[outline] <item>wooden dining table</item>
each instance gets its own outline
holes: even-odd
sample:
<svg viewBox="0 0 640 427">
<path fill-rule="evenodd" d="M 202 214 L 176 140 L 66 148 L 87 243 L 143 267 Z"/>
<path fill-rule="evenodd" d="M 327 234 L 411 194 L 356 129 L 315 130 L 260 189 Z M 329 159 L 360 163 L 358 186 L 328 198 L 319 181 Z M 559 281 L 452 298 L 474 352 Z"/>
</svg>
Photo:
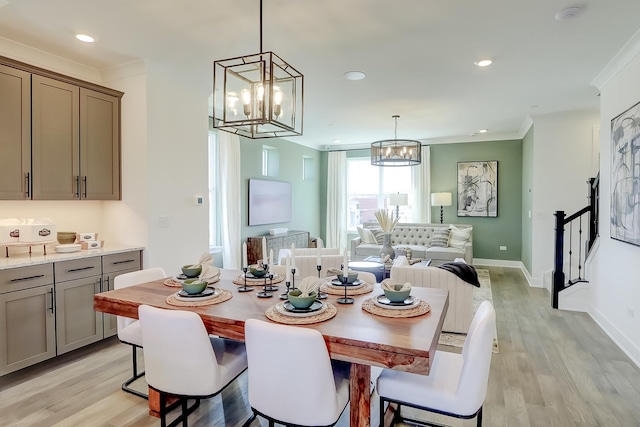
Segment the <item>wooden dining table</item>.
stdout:
<svg viewBox="0 0 640 427">
<path fill-rule="evenodd" d="M 448 294 L 447 290 L 413 287 L 411 295 L 427 302 L 431 308 L 429 313 L 415 317 L 403 318 L 390 318 L 368 313 L 361 308 L 363 301 L 383 293 L 379 285 L 375 283 L 373 292 L 355 296 L 353 304 L 345 305 L 337 303 L 338 296 L 332 294 L 325 300 L 337 307 L 337 316 L 323 322 L 301 326 L 317 330 L 323 334 L 331 359 L 351 362 L 350 381 L 350 426 L 370 427 L 370 386 L 371 366 L 375 366 L 428 375 L 432 364 L 448 305 Z M 258 298 L 257 294 L 263 287 L 254 285 L 254 292 L 239 293 L 233 280 L 243 273 L 236 270 L 221 269 L 220 281 L 212 285 L 233 292 L 231 299 L 218 304 L 196 307 L 180 307 L 167 304 L 166 298 L 180 289 L 163 285 L 163 279 L 116 290 L 101 293 L 94 295 L 94 307 L 97 311 L 138 319 L 138 306 L 144 304 L 166 309 L 180 309 L 192 311 L 200 315 L 208 332 L 225 338 L 244 340 L 244 322 L 251 318 L 269 321 L 265 315 L 266 309 L 280 302 L 278 296 L 285 291 L 284 282 L 279 283 L 280 290 L 275 292 L 272 298 Z M 149 408 L 152 415 L 159 415 L 159 395 L 149 388 Z"/>
</svg>

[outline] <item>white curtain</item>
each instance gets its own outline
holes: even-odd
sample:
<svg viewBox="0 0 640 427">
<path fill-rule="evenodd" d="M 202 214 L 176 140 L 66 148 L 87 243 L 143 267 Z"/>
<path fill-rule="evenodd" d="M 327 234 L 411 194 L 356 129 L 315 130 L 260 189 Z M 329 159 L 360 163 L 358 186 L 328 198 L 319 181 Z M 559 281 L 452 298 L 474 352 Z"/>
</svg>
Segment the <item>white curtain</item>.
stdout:
<svg viewBox="0 0 640 427">
<path fill-rule="evenodd" d="M 326 248 L 339 248 L 342 254 L 347 246 L 347 183 L 346 177 L 347 173 L 346 156 L 346 152 L 342 151 L 329 152 L 328 161 L 327 196 Z"/>
<path fill-rule="evenodd" d="M 413 189 L 414 211 L 413 218 L 414 222 L 429 223 L 431 222 L 431 213 L 430 196 L 431 192 L 430 177 L 430 146 L 422 146 L 421 151 L 421 163 L 418 167 L 413 167 Z"/>
<path fill-rule="evenodd" d="M 223 263 L 224 268 L 235 269 L 241 269 L 241 197 L 241 175 L 240 170 L 241 164 L 240 143 L 239 136 L 222 131 L 218 133 L 219 143 L 219 174 L 218 181 L 220 185 L 221 223 L 221 228 Z"/>
</svg>

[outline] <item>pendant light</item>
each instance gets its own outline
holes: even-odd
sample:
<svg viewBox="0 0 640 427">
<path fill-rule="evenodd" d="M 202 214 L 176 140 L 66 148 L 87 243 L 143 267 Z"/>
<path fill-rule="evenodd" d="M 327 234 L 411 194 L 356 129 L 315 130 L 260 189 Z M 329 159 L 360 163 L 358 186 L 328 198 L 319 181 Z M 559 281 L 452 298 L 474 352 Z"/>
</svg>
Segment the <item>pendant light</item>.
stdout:
<svg viewBox="0 0 640 427">
<path fill-rule="evenodd" d="M 395 130 L 394 139 L 377 141 L 371 144 L 371 164 L 377 166 L 413 166 L 421 163 L 421 141 L 400 139 L 397 138 L 397 121 L 400 115 L 394 115 L 391 117 L 395 119 Z"/>
</svg>

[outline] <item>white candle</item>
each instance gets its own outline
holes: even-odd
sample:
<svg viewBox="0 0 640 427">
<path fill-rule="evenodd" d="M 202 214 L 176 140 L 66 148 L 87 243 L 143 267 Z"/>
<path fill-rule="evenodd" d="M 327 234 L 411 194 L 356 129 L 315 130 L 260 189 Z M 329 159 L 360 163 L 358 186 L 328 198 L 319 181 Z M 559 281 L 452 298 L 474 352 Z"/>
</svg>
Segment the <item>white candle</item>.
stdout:
<svg viewBox="0 0 640 427">
<path fill-rule="evenodd" d="M 273 255 L 274 255 L 273 249 L 272 248 L 269 252 L 269 265 L 274 265 Z"/>
<path fill-rule="evenodd" d="M 291 258 L 292 257 L 288 256 L 286 258 L 286 276 L 285 278 L 286 282 L 290 282 L 290 262 Z"/>
<path fill-rule="evenodd" d="M 293 242 L 291 245 L 291 250 L 290 248 L 292 261 L 291 263 L 291 267 L 294 268 L 296 267 L 295 262 L 295 245 Z"/>
<path fill-rule="evenodd" d="M 348 275 L 348 261 L 347 252 L 346 248 L 344 252 L 343 263 L 343 277 L 347 277 Z"/>
<path fill-rule="evenodd" d="M 316 265 L 320 266 L 321 264 L 321 248 L 319 247 L 317 247 L 317 263 Z"/>
<path fill-rule="evenodd" d="M 244 268 L 248 267 L 247 258 L 247 246 L 246 242 L 243 243 L 242 262 L 242 267 Z"/>
<path fill-rule="evenodd" d="M 267 252 L 267 248 L 266 237 L 263 237 L 262 240 L 262 254 L 263 264 L 268 264 L 268 260 L 267 257 L 268 253 Z"/>
</svg>

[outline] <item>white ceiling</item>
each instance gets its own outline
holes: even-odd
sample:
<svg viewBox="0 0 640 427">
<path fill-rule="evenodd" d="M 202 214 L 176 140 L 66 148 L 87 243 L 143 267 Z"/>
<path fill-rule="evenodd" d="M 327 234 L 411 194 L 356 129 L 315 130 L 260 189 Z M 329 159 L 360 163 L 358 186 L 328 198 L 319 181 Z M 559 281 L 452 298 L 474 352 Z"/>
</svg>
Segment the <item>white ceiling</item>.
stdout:
<svg viewBox="0 0 640 427">
<path fill-rule="evenodd" d="M 590 83 L 639 28 L 640 0 L 583 0 L 576 4 L 565 0 L 264 0 L 263 50 L 272 50 L 305 75 L 305 100 L 304 135 L 290 140 L 310 146 L 365 144 L 394 136 L 393 114 L 399 114 L 398 137 L 437 142 L 515 138 L 527 117 L 574 109 L 598 109 L 598 92 Z M 0 36 L 53 53 L 101 70 L 142 58 L 200 83 L 207 98 L 211 92 L 212 61 L 259 52 L 259 1 L 251 0 L 0 0 Z M 573 20 L 557 21 L 553 15 L 569 6 L 581 6 L 584 12 Z M 346 81 L 341 75 L 350 70 L 362 70 L 368 77 L 361 81 Z M 74 40 L 75 33 L 86 33 L 95 37 L 96 43 L 86 44 Z M 490 56 L 495 64 L 483 70 L 475 66 L 474 60 Z M 485 135 L 468 136 L 484 127 L 490 129 Z"/>
</svg>

